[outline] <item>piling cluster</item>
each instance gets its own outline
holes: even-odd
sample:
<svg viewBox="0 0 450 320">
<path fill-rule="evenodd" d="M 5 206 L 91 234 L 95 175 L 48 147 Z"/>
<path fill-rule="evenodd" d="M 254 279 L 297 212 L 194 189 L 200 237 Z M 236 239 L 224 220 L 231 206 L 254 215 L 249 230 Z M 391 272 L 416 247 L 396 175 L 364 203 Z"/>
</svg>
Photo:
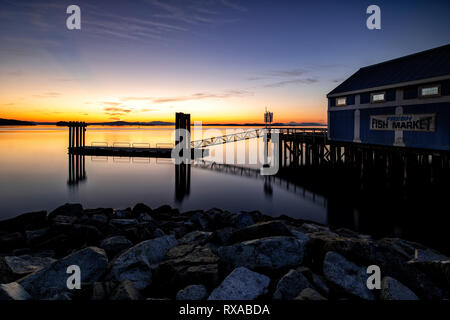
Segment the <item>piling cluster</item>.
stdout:
<svg viewBox="0 0 450 320">
<path fill-rule="evenodd" d="M 74 148 L 86 147 L 85 146 L 85 136 L 86 128 L 87 126 L 85 122 L 77 122 L 71 121 L 66 124 L 69 128 L 69 149 Z"/>
</svg>

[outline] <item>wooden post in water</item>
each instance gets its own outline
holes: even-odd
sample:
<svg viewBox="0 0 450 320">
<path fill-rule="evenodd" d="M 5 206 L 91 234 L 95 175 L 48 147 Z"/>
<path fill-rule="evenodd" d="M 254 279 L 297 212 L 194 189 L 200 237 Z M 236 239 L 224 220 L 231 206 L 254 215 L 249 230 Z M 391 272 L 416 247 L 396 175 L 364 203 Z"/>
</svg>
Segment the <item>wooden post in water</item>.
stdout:
<svg viewBox="0 0 450 320">
<path fill-rule="evenodd" d="M 68 145 L 70 149 L 72 147 L 71 143 L 72 137 L 72 132 L 70 124 L 70 122 L 68 127 L 69 129 L 69 145 Z"/>
<path fill-rule="evenodd" d="M 190 137 L 191 129 L 190 118 L 190 114 L 178 113 L 176 113 L 175 125 L 175 129 L 177 130 L 179 129 L 183 129 L 187 131 L 188 135 L 182 139 L 184 140 L 181 140 L 181 136 L 178 131 L 176 131 L 175 140 L 175 146 L 182 142 L 183 148 L 183 150 L 188 150 L 187 154 L 183 154 L 183 155 L 186 159 L 191 157 L 190 152 L 190 144 L 191 140 Z"/>
<path fill-rule="evenodd" d="M 74 148 L 75 144 L 75 129 L 74 122 L 71 121 L 70 124 L 70 126 L 72 133 L 71 139 L 72 137 L 71 143 L 71 147 Z"/>
</svg>

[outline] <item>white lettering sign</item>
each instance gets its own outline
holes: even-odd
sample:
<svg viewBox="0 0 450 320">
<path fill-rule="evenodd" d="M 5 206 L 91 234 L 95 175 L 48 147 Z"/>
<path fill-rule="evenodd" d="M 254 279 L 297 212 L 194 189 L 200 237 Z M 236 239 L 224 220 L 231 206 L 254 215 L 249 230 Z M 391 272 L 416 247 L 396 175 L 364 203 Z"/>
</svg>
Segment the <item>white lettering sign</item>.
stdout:
<svg viewBox="0 0 450 320">
<path fill-rule="evenodd" d="M 403 114 L 399 115 L 370 115 L 370 130 L 383 130 L 406 131 L 415 131 L 430 132 L 434 132 L 436 128 L 435 124 L 436 122 L 436 114 Z"/>
</svg>

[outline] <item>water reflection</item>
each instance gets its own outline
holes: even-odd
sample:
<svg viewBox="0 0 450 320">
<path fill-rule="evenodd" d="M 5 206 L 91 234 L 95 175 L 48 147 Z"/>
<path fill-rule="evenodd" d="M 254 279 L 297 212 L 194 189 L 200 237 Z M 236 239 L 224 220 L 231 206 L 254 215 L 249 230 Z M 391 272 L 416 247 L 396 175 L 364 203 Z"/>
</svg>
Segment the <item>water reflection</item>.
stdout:
<svg viewBox="0 0 450 320">
<path fill-rule="evenodd" d="M 182 202 L 185 197 L 189 196 L 190 191 L 191 177 L 191 164 L 180 164 L 174 165 L 175 169 L 175 200 L 178 202 Z"/>
<path fill-rule="evenodd" d="M 74 187 L 72 186 L 77 186 L 80 182 L 84 182 L 87 178 L 86 173 L 85 160 L 85 156 L 81 155 L 69 154 L 68 157 L 68 180 L 67 182 L 69 186 Z"/>
</svg>

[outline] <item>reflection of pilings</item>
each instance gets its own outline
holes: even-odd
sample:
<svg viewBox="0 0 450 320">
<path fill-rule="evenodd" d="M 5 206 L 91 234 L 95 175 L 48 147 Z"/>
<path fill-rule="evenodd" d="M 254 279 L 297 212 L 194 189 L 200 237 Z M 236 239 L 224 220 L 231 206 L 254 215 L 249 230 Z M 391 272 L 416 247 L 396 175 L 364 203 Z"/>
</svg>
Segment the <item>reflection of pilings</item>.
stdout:
<svg viewBox="0 0 450 320">
<path fill-rule="evenodd" d="M 277 175 L 261 175 L 261 170 L 237 165 L 232 165 L 219 163 L 203 160 L 194 162 L 194 167 L 202 169 L 213 170 L 218 172 L 251 178 L 260 179 L 264 179 L 264 190 L 267 194 L 273 192 L 273 186 L 277 186 L 302 197 L 315 203 L 325 206 L 326 200 L 320 195 L 299 185 Z"/>
<path fill-rule="evenodd" d="M 182 163 L 180 164 L 176 164 L 175 167 L 175 197 L 177 201 L 181 202 L 184 198 L 184 197 L 189 195 L 190 191 L 191 169 L 191 165 Z"/>
<path fill-rule="evenodd" d="M 68 176 L 69 176 L 68 183 L 70 185 L 76 185 L 80 182 L 84 181 L 86 179 L 85 160 L 85 156 L 81 155 L 69 154 L 69 158 L 68 160 L 69 164 L 68 169 L 69 167 L 69 171 Z"/>
</svg>

